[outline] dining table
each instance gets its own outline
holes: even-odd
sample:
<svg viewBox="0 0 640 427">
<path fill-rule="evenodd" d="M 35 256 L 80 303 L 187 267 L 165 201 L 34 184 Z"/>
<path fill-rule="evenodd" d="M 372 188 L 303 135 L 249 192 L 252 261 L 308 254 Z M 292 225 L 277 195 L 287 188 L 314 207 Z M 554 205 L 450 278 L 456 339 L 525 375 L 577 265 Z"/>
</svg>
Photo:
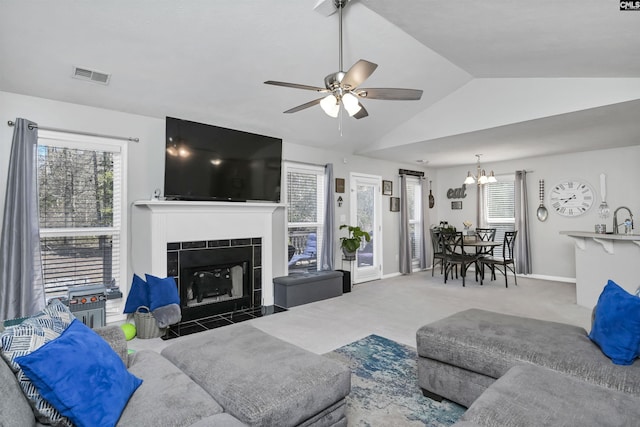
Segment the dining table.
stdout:
<svg viewBox="0 0 640 427">
<path fill-rule="evenodd" d="M 468 247 L 470 248 L 474 248 L 476 254 L 480 253 L 483 249 L 497 247 L 502 245 L 502 242 L 488 241 L 478 240 L 472 237 L 465 236 L 463 239 L 463 250 Z"/>
<path fill-rule="evenodd" d="M 474 248 L 476 255 L 491 255 L 492 253 L 489 249 L 502 245 L 502 243 L 493 241 L 479 240 L 473 236 L 465 236 L 463 239 L 463 252 L 467 253 L 464 248 Z M 476 259 L 476 282 L 478 278 L 478 262 Z M 483 272 L 481 275 L 483 276 Z"/>
<path fill-rule="evenodd" d="M 460 244 L 457 245 L 457 250 L 462 250 L 462 252 L 470 256 L 473 255 L 476 257 L 472 260 L 470 260 L 469 264 L 476 264 L 476 282 L 478 278 L 478 255 L 490 255 L 491 253 L 490 249 L 502 245 L 502 243 L 493 241 L 481 240 L 474 235 L 463 235 L 461 249 L 460 249 Z M 445 275 L 445 284 L 446 282 L 446 273 Z M 465 274 L 463 272 L 463 280 Z M 465 270 L 467 268 L 461 267 Z M 463 281 L 463 287 L 464 285 L 464 279 Z"/>
</svg>

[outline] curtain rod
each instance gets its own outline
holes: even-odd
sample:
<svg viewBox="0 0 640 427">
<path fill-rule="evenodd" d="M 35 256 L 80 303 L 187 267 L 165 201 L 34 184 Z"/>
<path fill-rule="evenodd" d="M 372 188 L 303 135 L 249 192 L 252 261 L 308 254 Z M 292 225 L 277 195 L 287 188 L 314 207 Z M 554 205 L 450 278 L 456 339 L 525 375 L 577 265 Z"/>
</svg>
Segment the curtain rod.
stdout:
<svg viewBox="0 0 640 427">
<path fill-rule="evenodd" d="M 284 159 L 283 157 L 283 162 L 295 163 L 298 164 L 310 166 L 321 167 L 323 168 L 327 165 L 325 164 L 319 164 L 308 162 L 303 162 L 294 160 Z"/>
<path fill-rule="evenodd" d="M 423 177 L 425 176 L 425 172 L 421 171 L 416 171 L 405 169 L 399 169 L 399 175 L 407 175 L 419 177 Z"/>
<path fill-rule="evenodd" d="M 139 142 L 139 138 L 118 136 L 102 134 L 70 130 L 39 126 L 35 126 L 29 123 L 28 127 L 31 131 L 35 128 L 43 130 L 57 132 L 74 134 L 86 136 L 99 137 L 112 139 L 123 140 L 133 142 Z M 7 125 L 11 127 L 15 126 L 15 123 L 12 121 L 8 121 Z"/>
</svg>

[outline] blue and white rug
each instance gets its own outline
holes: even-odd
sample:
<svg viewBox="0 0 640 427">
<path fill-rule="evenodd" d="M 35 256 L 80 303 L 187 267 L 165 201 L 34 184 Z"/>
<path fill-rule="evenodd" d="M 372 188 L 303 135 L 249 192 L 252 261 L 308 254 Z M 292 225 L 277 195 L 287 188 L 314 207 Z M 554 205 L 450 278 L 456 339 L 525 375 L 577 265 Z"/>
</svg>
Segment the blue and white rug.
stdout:
<svg viewBox="0 0 640 427">
<path fill-rule="evenodd" d="M 376 335 L 371 335 L 326 354 L 325 356 L 341 361 L 352 369 L 352 388 L 347 400 L 347 414 L 349 426 L 363 426 L 367 427 L 384 426 L 451 426 L 464 414 L 465 408 L 449 401 L 437 402 L 423 396 L 417 382 L 416 351 L 410 347 Z"/>
</svg>

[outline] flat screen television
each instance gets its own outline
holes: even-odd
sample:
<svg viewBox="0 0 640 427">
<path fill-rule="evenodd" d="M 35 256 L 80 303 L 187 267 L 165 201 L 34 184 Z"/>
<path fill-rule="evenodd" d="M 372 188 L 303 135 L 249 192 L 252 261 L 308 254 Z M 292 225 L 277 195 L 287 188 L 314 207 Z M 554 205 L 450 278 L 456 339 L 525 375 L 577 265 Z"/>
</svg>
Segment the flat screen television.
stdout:
<svg viewBox="0 0 640 427">
<path fill-rule="evenodd" d="M 166 199 L 173 200 L 224 201 L 257 201 L 280 202 L 282 151 L 282 139 L 174 118 L 166 117 L 165 179 L 164 184 L 164 195 Z"/>
</svg>

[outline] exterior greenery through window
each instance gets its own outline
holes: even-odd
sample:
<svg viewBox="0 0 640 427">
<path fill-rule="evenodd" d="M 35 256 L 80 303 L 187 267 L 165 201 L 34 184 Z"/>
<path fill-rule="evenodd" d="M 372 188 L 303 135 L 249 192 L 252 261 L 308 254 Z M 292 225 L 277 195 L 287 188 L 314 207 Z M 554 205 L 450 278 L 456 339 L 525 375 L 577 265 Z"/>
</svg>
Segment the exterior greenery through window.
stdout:
<svg viewBox="0 0 640 427">
<path fill-rule="evenodd" d="M 489 184 L 485 184 L 486 221 L 487 227 L 496 228 L 495 242 L 503 242 L 505 231 L 514 231 L 515 227 L 515 186 L 514 181 L 515 179 L 513 175 L 500 177 L 498 182 Z M 494 248 L 494 256 L 502 256 L 502 246 Z"/>
<path fill-rule="evenodd" d="M 306 165 L 294 164 L 285 164 L 286 180 L 286 189 L 288 213 L 288 245 L 289 249 L 288 258 L 289 270 L 318 270 L 319 256 L 321 248 L 324 219 L 324 168 Z"/>
<path fill-rule="evenodd" d="M 70 286 L 90 284 L 105 284 L 120 287 L 120 259 L 121 225 L 120 204 L 122 183 L 120 146 L 97 147 L 88 142 L 82 143 L 50 139 L 40 137 L 37 152 L 41 246 L 46 297 L 65 295 Z"/>
</svg>

